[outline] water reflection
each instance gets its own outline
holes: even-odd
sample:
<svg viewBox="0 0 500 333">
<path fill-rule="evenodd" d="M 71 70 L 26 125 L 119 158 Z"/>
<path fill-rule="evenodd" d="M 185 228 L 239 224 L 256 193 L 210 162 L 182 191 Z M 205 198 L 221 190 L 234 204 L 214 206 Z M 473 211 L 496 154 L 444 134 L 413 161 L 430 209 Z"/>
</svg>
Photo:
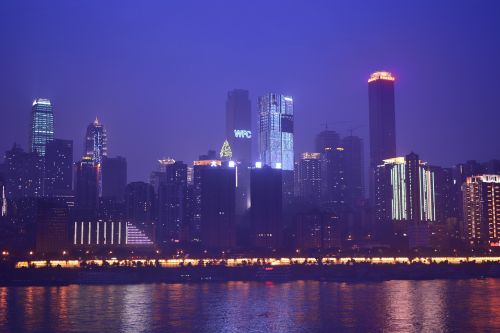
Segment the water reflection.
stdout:
<svg viewBox="0 0 500 333">
<path fill-rule="evenodd" d="M 393 332 L 500 331 L 500 279 L 453 281 L 442 280 L 428 281 L 391 281 L 376 283 L 335 283 L 304 281 L 274 284 L 247 282 L 105 286 L 21 287 L 0 288 L 0 332 L 86 332 L 90 331 L 151 332 L 276 332 L 375 331 Z"/>
</svg>

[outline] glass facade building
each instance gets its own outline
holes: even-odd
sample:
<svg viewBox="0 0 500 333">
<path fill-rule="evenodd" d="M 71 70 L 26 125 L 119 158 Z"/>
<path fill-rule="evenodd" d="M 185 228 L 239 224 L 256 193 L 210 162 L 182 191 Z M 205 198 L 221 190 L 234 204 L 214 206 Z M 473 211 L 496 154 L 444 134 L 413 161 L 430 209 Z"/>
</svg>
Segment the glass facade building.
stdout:
<svg viewBox="0 0 500 333">
<path fill-rule="evenodd" d="M 293 106 L 293 97 L 270 93 L 259 98 L 259 156 L 262 163 L 271 167 L 290 171 L 294 171 L 294 129 Z"/>
<path fill-rule="evenodd" d="M 30 152 L 35 152 L 42 157 L 45 156 L 46 146 L 47 142 L 53 141 L 54 135 L 54 119 L 52 107 L 50 100 L 39 98 L 34 100 L 32 106 L 30 137 Z"/>
</svg>

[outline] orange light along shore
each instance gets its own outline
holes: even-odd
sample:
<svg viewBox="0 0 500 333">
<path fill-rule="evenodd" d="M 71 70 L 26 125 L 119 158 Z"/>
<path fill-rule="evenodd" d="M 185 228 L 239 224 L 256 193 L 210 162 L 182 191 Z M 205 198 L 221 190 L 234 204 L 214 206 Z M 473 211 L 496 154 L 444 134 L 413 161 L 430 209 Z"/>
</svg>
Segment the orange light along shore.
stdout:
<svg viewBox="0 0 500 333">
<path fill-rule="evenodd" d="M 195 266 L 219 265 L 231 267 L 236 267 L 244 265 L 281 266 L 287 266 L 295 264 L 306 265 L 318 265 L 318 260 L 315 258 L 296 257 L 298 258 L 240 258 L 218 259 L 119 259 L 113 258 L 109 259 L 83 260 L 74 259 L 62 260 L 44 260 L 22 261 L 17 262 L 15 268 L 26 268 L 31 267 L 38 268 L 51 267 L 74 268 L 79 268 L 85 265 L 104 266 L 135 266 L 139 265 L 143 266 L 152 265 L 168 268 L 182 267 L 190 265 Z M 416 258 L 404 257 L 326 257 L 321 259 L 321 264 L 326 265 L 345 265 L 355 263 L 380 264 L 433 264 L 446 263 L 451 264 L 474 263 L 480 264 L 485 263 L 500 263 L 500 257 L 476 256 L 478 257 L 414 257 Z"/>
</svg>

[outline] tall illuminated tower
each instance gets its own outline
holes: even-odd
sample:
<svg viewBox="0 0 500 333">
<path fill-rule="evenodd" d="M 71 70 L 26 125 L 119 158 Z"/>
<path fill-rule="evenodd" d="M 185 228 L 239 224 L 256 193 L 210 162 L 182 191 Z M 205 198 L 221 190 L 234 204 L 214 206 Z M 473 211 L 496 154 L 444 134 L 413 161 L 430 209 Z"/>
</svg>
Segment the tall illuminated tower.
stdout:
<svg viewBox="0 0 500 333">
<path fill-rule="evenodd" d="M 263 164 L 289 171 L 294 171 L 294 129 L 293 106 L 293 97 L 270 93 L 259 98 L 259 156 Z"/>
<path fill-rule="evenodd" d="M 376 72 L 371 74 L 368 80 L 369 102 L 370 152 L 370 165 L 373 169 L 378 165 L 382 164 L 383 160 L 396 157 L 396 144 L 395 121 L 395 101 L 394 86 L 395 78 L 388 72 Z"/>
<path fill-rule="evenodd" d="M 85 138 L 84 149 L 84 155 L 92 158 L 92 161 L 101 165 L 102 165 L 103 157 L 107 156 L 107 136 L 106 131 L 103 125 L 99 121 L 97 117 L 96 117 L 95 121 L 88 125 Z"/>
<path fill-rule="evenodd" d="M 46 146 L 47 142 L 53 141 L 54 135 L 54 119 L 52 107 L 50 100 L 39 98 L 34 100 L 32 106 L 30 137 L 30 152 L 36 152 L 41 157 L 45 156 Z"/>
</svg>

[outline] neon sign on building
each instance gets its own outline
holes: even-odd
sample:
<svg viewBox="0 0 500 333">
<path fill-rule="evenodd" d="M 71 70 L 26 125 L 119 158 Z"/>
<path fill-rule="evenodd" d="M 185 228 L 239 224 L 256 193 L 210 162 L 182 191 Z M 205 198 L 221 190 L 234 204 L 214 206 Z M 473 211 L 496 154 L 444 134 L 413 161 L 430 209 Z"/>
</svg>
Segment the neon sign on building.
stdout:
<svg viewBox="0 0 500 333">
<path fill-rule="evenodd" d="M 249 130 L 245 130 L 235 129 L 234 132 L 234 136 L 237 138 L 242 138 L 251 139 L 252 137 L 252 132 Z"/>
</svg>

